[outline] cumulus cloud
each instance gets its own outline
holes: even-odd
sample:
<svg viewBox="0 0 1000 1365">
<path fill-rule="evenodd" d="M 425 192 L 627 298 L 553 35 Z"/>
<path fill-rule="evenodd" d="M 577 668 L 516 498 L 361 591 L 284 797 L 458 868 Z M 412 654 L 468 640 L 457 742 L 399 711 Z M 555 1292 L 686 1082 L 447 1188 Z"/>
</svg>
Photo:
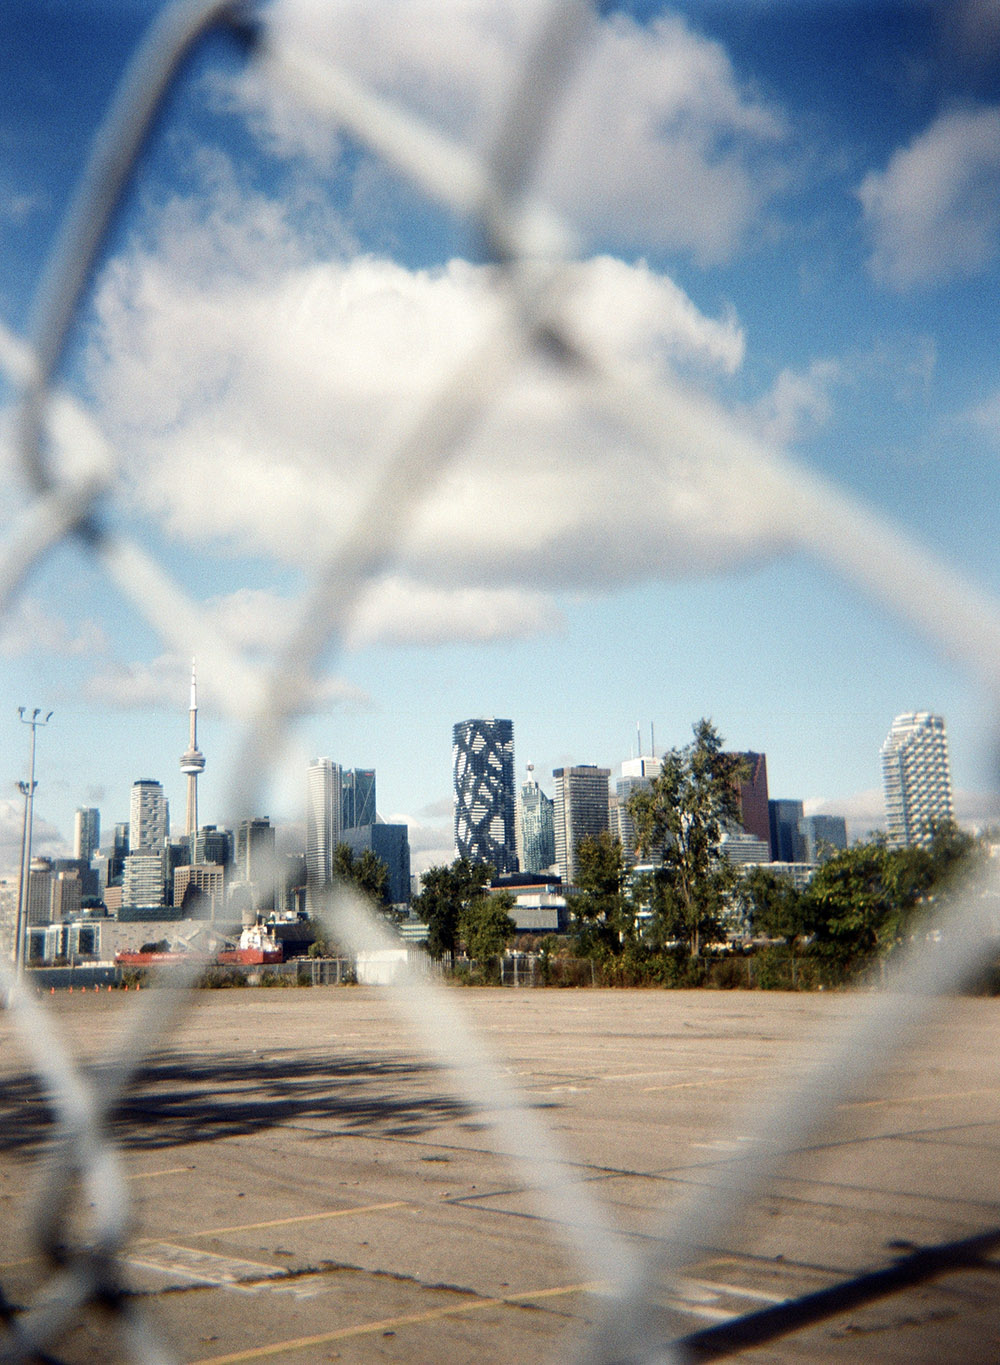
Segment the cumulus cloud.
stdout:
<svg viewBox="0 0 1000 1365">
<path fill-rule="evenodd" d="M 909 145 L 894 152 L 885 171 L 868 173 L 857 192 L 875 245 L 870 267 L 877 278 L 898 289 L 939 283 L 955 277 L 972 276 L 995 260 L 1000 242 L 1000 108 L 993 106 L 944 113 Z"/>
<path fill-rule="evenodd" d="M 151 235 L 110 266 L 98 288 L 88 374 L 104 422 L 124 459 L 117 484 L 124 498 L 182 543 L 268 558 L 308 571 L 344 537 L 400 436 L 496 325 L 499 307 L 490 270 L 457 259 L 435 270 L 413 270 L 383 258 L 335 260 L 307 250 L 272 202 L 231 200 L 228 188 L 222 200 L 178 201 Z M 505 617 L 512 635 L 554 624 L 551 611 L 521 590 L 598 589 L 683 571 L 713 568 L 771 548 L 773 509 L 712 432 L 665 428 L 665 450 L 649 450 L 595 399 L 591 381 L 539 361 L 524 365 L 492 398 L 443 478 L 409 518 L 407 536 L 394 547 L 399 581 L 376 590 L 359 617 L 357 639 L 420 637 L 421 620 L 433 635 L 447 616 L 458 638 L 467 638 L 480 608 L 491 638 Z M 741 364 L 744 340 L 734 316 L 708 317 L 669 279 L 646 266 L 596 256 L 569 271 L 562 307 L 569 327 L 620 373 L 652 385 L 695 373 L 704 385 L 722 384 Z M 450 590 L 450 599 L 423 597 L 409 626 L 398 610 L 404 582 Z M 487 599 L 462 596 L 453 585 L 501 594 Z"/>
<path fill-rule="evenodd" d="M 762 433 L 770 440 L 781 446 L 791 445 L 804 438 L 809 432 L 825 425 L 833 414 L 831 389 L 841 375 L 841 367 L 836 361 L 814 361 L 806 371 L 781 370 L 770 390 L 756 405 L 755 416 Z"/>
<path fill-rule="evenodd" d="M 107 649 L 107 637 L 102 627 L 91 619 L 72 625 L 34 596 L 22 595 L 8 610 L 0 623 L 0 657 L 11 658 L 48 654 L 64 657 L 84 657 L 102 655 Z"/>
<path fill-rule="evenodd" d="M 646 25 L 619 13 L 595 21 L 537 156 L 536 181 L 541 195 L 596 242 L 642 250 L 656 246 L 690 251 L 703 261 L 723 260 L 734 252 L 780 182 L 776 156 L 788 132 L 781 112 L 739 78 L 723 46 L 696 32 L 682 17 L 667 14 Z M 348 70 L 355 79 L 459 139 L 489 145 L 516 83 L 544 6 L 487 0 L 451 4 L 412 0 L 388 0 L 378 5 L 316 5 L 313 0 L 281 0 L 270 13 L 278 38 Z M 257 83 L 243 90 L 256 126 L 277 150 L 312 154 L 328 165 L 336 150 L 295 114 L 292 101 Z"/>
<path fill-rule="evenodd" d="M 520 589 L 442 588 L 390 575 L 373 584 L 365 593 L 351 621 L 345 642 L 347 649 L 358 649 L 377 644 L 406 645 L 432 645 L 442 643 L 476 644 L 514 638 L 529 638 L 542 633 L 563 630 L 563 617 L 545 595 Z M 285 641 L 295 614 L 295 604 L 284 596 L 261 590 L 243 589 L 209 603 L 215 619 L 233 642 L 250 651 L 267 651 Z"/>
<path fill-rule="evenodd" d="M 177 712 L 179 698 L 186 698 L 190 677 L 191 660 L 178 655 L 164 654 L 149 662 L 107 663 L 88 680 L 84 690 L 85 698 L 108 708 L 125 711 L 153 708 Z M 308 709 L 324 710 L 339 705 L 363 706 L 369 703 L 368 695 L 362 690 L 336 677 L 329 677 L 315 683 Z M 199 707 L 204 707 L 204 690 L 200 688 Z M 214 685 L 217 692 L 221 685 L 217 680 Z"/>
<path fill-rule="evenodd" d="M 20 873 L 23 832 L 24 805 L 22 801 L 3 798 L 0 802 L 0 876 L 17 879 Z M 58 829 L 39 814 L 36 797 L 32 831 L 32 856 L 67 856 L 67 846 Z"/>
</svg>

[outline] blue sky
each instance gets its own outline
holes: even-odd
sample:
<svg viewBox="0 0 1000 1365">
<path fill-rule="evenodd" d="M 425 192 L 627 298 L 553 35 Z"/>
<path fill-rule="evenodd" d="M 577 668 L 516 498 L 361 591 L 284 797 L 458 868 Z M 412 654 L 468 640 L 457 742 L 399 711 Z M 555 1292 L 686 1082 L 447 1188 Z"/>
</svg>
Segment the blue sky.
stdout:
<svg viewBox="0 0 1000 1365">
<path fill-rule="evenodd" d="M 641 393 L 669 394 L 680 379 L 736 432 L 855 497 L 992 596 L 1000 594 L 994 526 L 1000 429 L 996 307 L 1000 252 L 1000 24 L 994 4 L 704 3 L 603 5 L 537 157 L 532 193 L 574 229 L 580 257 L 567 276 L 565 324 Z M 878 748 L 897 712 L 929 708 L 946 715 L 961 814 L 984 818 L 994 780 L 989 701 L 982 683 L 819 559 L 766 476 L 705 461 L 669 436 L 651 451 L 585 387 L 531 360 L 517 366 L 429 495 L 412 509 L 388 570 L 370 589 L 261 802 L 282 823 L 301 820 L 305 760 L 314 753 L 377 770 L 381 814 L 410 821 L 417 864 L 450 857 L 451 725 L 475 714 L 513 718 L 519 771 L 530 760 L 543 784 L 563 762 L 619 764 L 654 724 L 657 748 L 684 743 L 696 718 L 710 715 L 731 746 L 766 751 L 772 796 L 800 797 L 869 825 L 880 816 Z M 206 45 L 172 98 L 111 238 L 62 378 L 110 443 L 116 474 L 105 515 L 148 548 L 234 645 L 266 665 L 323 553 L 342 540 L 393 445 L 494 317 L 494 287 L 469 228 L 219 38 Z M 159 777 L 181 820 L 189 651 L 165 640 L 72 544 L 37 566 L 0 635 L 0 694 L 7 698 L 6 791 L 24 774 L 28 737 L 18 705 L 56 712 L 39 745 L 38 846 L 56 850 L 71 837 L 74 808 L 97 803 L 106 827 L 126 815 L 131 781 Z M 37 281 L 103 109 L 155 6 L 137 3 L 4 3 L 0 91 L 0 325 L 7 342 L 25 335 Z M 279 49 L 308 52 L 448 138 L 474 150 L 491 145 L 539 10 L 492 0 L 385 0 L 379 6 L 288 0 L 260 11 Z M 230 680 L 200 667 L 203 821 L 232 818 L 230 775 L 240 739 Z M 0 526 L 8 534 L 26 500 L 5 440 L 12 393 L 0 348 L 0 435 L 11 495 Z M 8 868 L 20 831 L 20 805 L 0 795 L 0 851 Z"/>
</svg>

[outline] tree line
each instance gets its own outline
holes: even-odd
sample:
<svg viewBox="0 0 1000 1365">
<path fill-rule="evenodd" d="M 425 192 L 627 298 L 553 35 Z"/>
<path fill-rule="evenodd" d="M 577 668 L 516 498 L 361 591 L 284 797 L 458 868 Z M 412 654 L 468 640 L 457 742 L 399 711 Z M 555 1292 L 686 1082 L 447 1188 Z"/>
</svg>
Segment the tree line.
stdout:
<svg viewBox="0 0 1000 1365">
<path fill-rule="evenodd" d="M 568 896 L 569 938 L 546 937 L 538 945 L 547 963 L 568 953 L 592 963 L 590 978 L 608 984 L 809 986 L 847 983 L 924 931 L 921 924 L 930 907 L 947 895 L 982 853 L 982 842 L 950 823 L 935 828 L 926 846 L 890 849 L 880 836 L 828 854 L 804 890 L 765 866 L 740 869 L 725 856 L 724 834 L 741 819 L 740 782 L 746 774 L 742 755 L 727 752 L 713 724 L 705 718 L 694 724 L 691 743 L 665 753 L 659 774 L 627 800 L 635 835 L 637 869 L 629 868 L 621 842 L 608 832 L 579 841 L 576 887 Z M 494 867 L 460 858 L 427 871 L 411 908 L 428 926 L 427 950 L 435 959 L 465 951 L 483 979 L 490 979 L 516 931 L 511 893 L 489 891 Z M 355 862 L 346 848 L 338 851 L 337 875 L 379 899 L 386 884 L 370 854 Z M 752 962 L 741 968 L 738 954 Z"/>
</svg>

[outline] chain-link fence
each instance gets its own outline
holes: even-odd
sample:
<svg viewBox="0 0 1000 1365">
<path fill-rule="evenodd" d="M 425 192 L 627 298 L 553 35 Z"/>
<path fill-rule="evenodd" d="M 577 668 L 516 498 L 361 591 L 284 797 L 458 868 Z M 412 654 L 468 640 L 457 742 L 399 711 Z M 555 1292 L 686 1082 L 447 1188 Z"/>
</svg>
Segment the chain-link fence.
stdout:
<svg viewBox="0 0 1000 1365">
<path fill-rule="evenodd" d="M 0 608 L 8 610 L 25 581 L 67 540 L 78 544 L 164 642 L 226 684 L 216 690 L 242 734 L 229 784 L 234 814 L 251 816 L 303 707 L 343 643 L 354 608 L 368 584 L 392 566 L 400 541 L 466 441 L 524 361 L 534 357 L 580 386 L 589 404 L 683 480 L 692 469 L 718 487 L 752 488 L 776 538 L 811 554 L 837 576 L 913 625 L 993 691 L 1000 658 L 1000 614 L 995 603 L 852 496 L 745 432 L 708 398 L 676 381 L 645 382 L 573 327 L 567 304 L 574 290 L 573 230 L 533 197 L 533 166 L 593 16 L 576 0 L 550 7 L 511 90 L 494 144 L 482 155 L 431 128 L 310 51 L 291 46 L 255 7 L 227 0 L 185 0 L 162 11 L 130 66 L 98 135 L 41 288 L 28 341 L 1 336 L 0 362 L 22 390 L 13 441 L 31 497 L 0 551 Z M 109 516 L 119 463 L 95 413 L 57 386 L 69 336 L 85 305 L 118 205 L 129 192 L 142 148 L 177 75 L 209 33 L 228 34 L 263 81 L 283 85 L 317 125 L 341 129 L 433 200 L 469 222 L 494 273 L 492 328 L 437 385 L 437 393 L 385 457 L 345 536 L 320 559 L 279 656 L 270 668 L 233 646 L 120 515 Z M 591 1355 L 602 1362 L 675 1359 L 684 1352 L 665 1343 L 654 1306 L 702 1245 L 722 1241 L 782 1165 L 829 1121 L 840 1099 L 883 1069 L 940 997 L 970 975 L 991 943 L 978 888 L 950 905 L 930 952 L 915 951 L 897 970 L 891 992 L 866 994 L 821 1063 L 778 1089 L 740 1145 L 739 1155 L 673 1213 L 643 1254 L 618 1232 L 594 1194 L 570 1178 L 553 1133 L 466 1026 L 457 995 L 416 971 L 394 995 L 420 1044 L 458 1076 L 465 1102 L 486 1116 L 586 1280 L 607 1285 Z M 137 995 L 117 1046 L 87 1081 L 43 1004 L 4 968 L 9 1014 L 54 1109 L 59 1160 L 49 1163 L 35 1216 L 35 1234 L 48 1274 L 25 1312 L 5 1311 L 4 1360 L 47 1360 L 87 1304 L 109 1308 L 135 1359 L 170 1360 L 127 1292 L 122 1260 L 129 1227 L 125 1182 L 107 1130 L 108 1114 L 188 1001 L 183 980 Z M 329 907 L 331 933 L 354 954 L 393 946 L 392 933 L 345 897 Z M 90 1211 L 81 1231 L 73 1213 L 81 1203 Z"/>
</svg>

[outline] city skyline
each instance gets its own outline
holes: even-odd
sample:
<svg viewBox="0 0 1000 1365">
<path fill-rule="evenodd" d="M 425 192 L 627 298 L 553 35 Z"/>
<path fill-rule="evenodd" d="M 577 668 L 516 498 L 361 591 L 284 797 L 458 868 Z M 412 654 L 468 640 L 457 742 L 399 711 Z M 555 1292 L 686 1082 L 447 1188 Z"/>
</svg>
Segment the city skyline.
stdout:
<svg viewBox="0 0 1000 1365">
<path fill-rule="evenodd" d="M 1000 282 L 1000 169 L 986 152 L 1000 134 L 1000 71 L 984 7 L 643 3 L 602 6 L 539 160 L 536 190 L 572 226 L 581 247 L 566 296 L 571 326 L 628 377 L 667 395 L 680 380 L 714 415 L 864 504 L 891 537 L 896 528 L 976 584 L 989 609 L 1000 588 L 992 518 L 1000 427 L 992 299 Z M 545 365 L 524 364 L 469 434 L 439 485 L 410 514 L 394 558 L 365 592 L 257 802 L 281 827 L 302 824 L 301 772 L 313 753 L 378 769 L 385 819 L 407 823 L 418 859 L 441 862 L 452 846 L 449 730 L 458 716 L 510 715 L 518 728 L 518 783 L 529 760 L 550 795 L 553 770 L 583 764 L 618 769 L 637 717 L 655 724 L 659 750 L 686 744 L 693 721 L 710 716 L 730 750 L 767 753 L 770 791 L 816 812 L 847 814 L 855 834 L 882 822 L 878 750 L 891 717 L 909 708 L 947 715 L 957 816 L 982 822 L 999 815 L 983 691 L 945 652 L 809 558 L 753 467 L 744 478 L 685 448 L 645 449 Z M 192 64 L 150 149 L 77 328 L 64 379 L 114 453 L 117 475 L 102 513 L 128 530 L 187 594 L 220 641 L 266 671 L 294 623 L 296 603 L 325 550 L 341 543 L 397 435 L 465 359 L 492 318 L 490 271 L 462 221 L 426 200 L 371 154 L 250 78 L 224 42 Z M 109 828 L 137 775 L 156 774 L 177 814 L 185 804 L 176 713 L 197 644 L 128 608 L 82 543 L 69 541 L 35 568 L 0 628 L 0 694 L 56 714 L 38 749 L 37 847 L 70 848 L 76 807 L 99 808 Z M 16 350 L 75 178 L 115 82 L 157 5 L 28 6 L 0 0 L 5 36 L 0 71 L 0 431 L 10 422 Z M 488 6 L 389 0 L 383 6 L 277 6 L 267 13 L 283 39 L 345 65 L 351 78 L 467 146 L 490 145 L 528 48 L 533 6 L 514 6 L 500 26 Z M 204 814 L 233 828 L 244 814 L 235 781 L 241 677 L 199 666 L 198 731 L 210 762 L 197 781 Z M 0 851 L 9 864 L 19 844 L 25 737 L 10 729 L 0 787 Z M 10 492 L 0 530 L 10 534 L 29 497 L 1 441 Z"/>
</svg>

